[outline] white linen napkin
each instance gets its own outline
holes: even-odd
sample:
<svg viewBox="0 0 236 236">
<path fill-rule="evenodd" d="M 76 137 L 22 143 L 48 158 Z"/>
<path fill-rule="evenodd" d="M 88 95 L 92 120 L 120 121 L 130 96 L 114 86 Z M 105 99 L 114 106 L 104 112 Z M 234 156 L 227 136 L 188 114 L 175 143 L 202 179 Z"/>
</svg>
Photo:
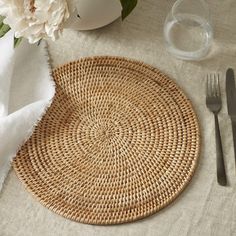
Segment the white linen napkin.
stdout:
<svg viewBox="0 0 236 236">
<path fill-rule="evenodd" d="M 50 74 L 50 67 L 48 63 L 48 56 L 45 43 L 43 41 L 39 46 L 35 45 L 31 45 L 24 41 L 15 49 L 13 49 L 13 32 L 9 32 L 4 37 L 0 39 L 0 192 L 11 165 L 10 164 L 13 157 L 14 157 L 21 146 L 31 135 L 35 126 L 42 116 L 47 108 L 50 104 L 55 92 L 54 82 Z"/>
</svg>

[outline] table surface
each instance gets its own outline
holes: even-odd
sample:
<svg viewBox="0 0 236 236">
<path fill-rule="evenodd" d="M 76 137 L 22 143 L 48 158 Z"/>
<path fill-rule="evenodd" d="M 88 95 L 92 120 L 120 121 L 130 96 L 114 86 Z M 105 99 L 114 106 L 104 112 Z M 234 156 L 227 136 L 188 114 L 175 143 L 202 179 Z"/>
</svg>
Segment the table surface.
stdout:
<svg viewBox="0 0 236 236">
<path fill-rule="evenodd" d="M 166 52 L 163 40 L 163 26 L 165 18 L 174 1 L 170 0 L 161 1 L 153 0 L 141 0 L 136 10 L 123 23 L 119 20 L 102 29 L 86 32 L 78 32 L 66 30 L 61 38 L 55 43 L 50 43 L 50 51 L 53 61 L 53 66 L 56 67 L 65 63 L 85 56 L 104 55 L 110 55 L 123 56 L 143 61 L 158 68 L 175 80 L 191 100 L 198 115 L 201 128 L 202 142 L 202 149 L 198 168 L 191 182 L 182 194 L 170 205 L 156 214 L 143 220 L 127 224 L 112 226 L 95 226 L 77 223 L 66 219 L 50 211 L 34 199 L 24 188 L 12 170 L 9 175 L 0 196 L 0 236 L 32 236 L 42 235 L 46 236 L 61 235 L 69 236 L 80 235 L 98 236 L 102 235 L 130 235 L 141 236 L 146 235 L 165 236 L 206 235 L 223 236 L 236 235 L 236 175 L 230 121 L 227 114 L 225 93 L 223 89 L 223 108 L 219 118 L 229 183 L 229 187 L 220 187 L 216 181 L 216 174 L 214 132 L 214 125 L 212 116 L 205 107 L 205 84 L 204 77 L 207 72 L 214 71 L 222 72 L 222 89 L 224 85 L 224 73 L 228 67 L 236 68 L 236 1 L 232 0 L 218 1 L 209 0 L 214 26 L 214 42 L 211 52 L 205 60 L 197 62 L 190 62 L 177 60 Z"/>
</svg>

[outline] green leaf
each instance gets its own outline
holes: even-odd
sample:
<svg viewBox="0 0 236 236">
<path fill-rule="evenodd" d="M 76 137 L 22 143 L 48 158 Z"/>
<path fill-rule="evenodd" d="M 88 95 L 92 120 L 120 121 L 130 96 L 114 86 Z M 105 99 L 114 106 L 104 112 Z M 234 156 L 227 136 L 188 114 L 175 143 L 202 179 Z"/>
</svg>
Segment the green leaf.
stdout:
<svg viewBox="0 0 236 236">
<path fill-rule="evenodd" d="M 120 0 L 123 10 L 122 8 L 122 20 L 124 20 L 132 11 L 136 6 L 137 4 L 137 0 Z"/>
<path fill-rule="evenodd" d="M 1 16 L 0 17 L 0 29 L 4 23 L 3 22 L 3 21 L 5 17 Z"/>
<path fill-rule="evenodd" d="M 11 29 L 10 26 L 9 26 L 5 24 L 3 24 L 0 28 L 0 39 L 2 37 Z"/>
<path fill-rule="evenodd" d="M 0 30 L 4 24 L 4 23 L 0 21 Z"/>
<path fill-rule="evenodd" d="M 4 25 L 3 20 L 6 18 L 2 16 L 0 16 L 0 31 L 3 25 Z"/>
<path fill-rule="evenodd" d="M 42 39 L 41 39 L 37 42 L 37 46 L 39 46 L 41 43 Z"/>
<path fill-rule="evenodd" d="M 19 45 L 22 40 L 22 37 L 18 38 L 14 37 L 14 48 L 15 48 Z"/>
</svg>

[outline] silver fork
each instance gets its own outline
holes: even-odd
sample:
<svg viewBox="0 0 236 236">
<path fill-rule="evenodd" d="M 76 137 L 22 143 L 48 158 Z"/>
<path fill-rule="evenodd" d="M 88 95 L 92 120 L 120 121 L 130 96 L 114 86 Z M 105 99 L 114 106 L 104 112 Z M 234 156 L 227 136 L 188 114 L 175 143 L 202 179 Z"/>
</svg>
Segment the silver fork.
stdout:
<svg viewBox="0 0 236 236">
<path fill-rule="evenodd" d="M 218 118 L 218 113 L 220 112 L 222 105 L 220 88 L 219 79 L 219 74 L 208 74 L 207 77 L 207 83 L 206 88 L 207 86 L 206 104 L 209 110 L 214 114 L 215 124 L 215 130 L 216 150 L 216 154 L 217 174 L 217 180 L 220 185 L 225 186 L 227 185 L 227 181 L 225 169 L 225 168 L 222 145 L 220 132 Z"/>
</svg>

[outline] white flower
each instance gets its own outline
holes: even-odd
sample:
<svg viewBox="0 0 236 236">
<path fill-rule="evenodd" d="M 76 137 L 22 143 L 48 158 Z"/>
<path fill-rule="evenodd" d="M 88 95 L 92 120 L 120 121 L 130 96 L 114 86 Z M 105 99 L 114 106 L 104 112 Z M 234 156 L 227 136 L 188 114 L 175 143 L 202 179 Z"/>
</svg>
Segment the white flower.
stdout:
<svg viewBox="0 0 236 236">
<path fill-rule="evenodd" d="M 66 0 L 0 0 L 0 15 L 5 16 L 4 23 L 9 25 L 15 32 L 15 37 L 23 37 L 28 39 L 30 43 L 34 43 L 38 41 L 43 38 L 50 38 L 54 41 L 58 36 L 58 32 L 62 29 L 62 25 L 69 17 L 69 13 L 67 4 Z"/>
</svg>

